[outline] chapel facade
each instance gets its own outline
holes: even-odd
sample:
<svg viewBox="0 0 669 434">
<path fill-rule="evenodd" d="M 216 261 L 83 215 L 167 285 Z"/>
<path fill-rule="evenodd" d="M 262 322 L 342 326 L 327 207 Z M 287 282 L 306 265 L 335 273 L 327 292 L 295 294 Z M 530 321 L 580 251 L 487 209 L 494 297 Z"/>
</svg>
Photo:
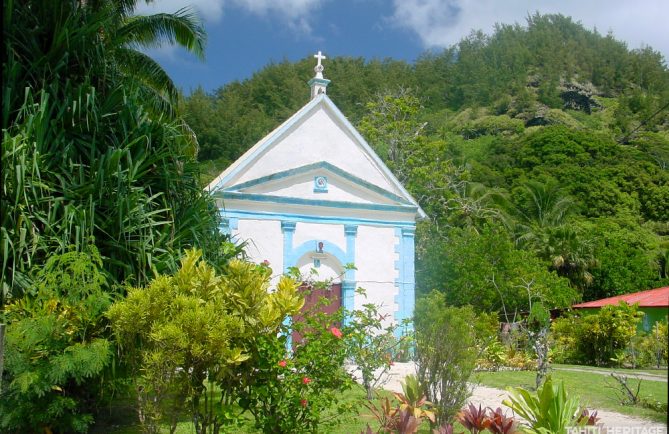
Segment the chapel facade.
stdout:
<svg viewBox="0 0 669 434">
<path fill-rule="evenodd" d="M 421 208 L 326 94 L 329 81 L 323 77 L 322 53 L 318 52 L 314 78 L 308 82 L 311 89 L 311 100 L 291 117 L 256 144 L 211 182 L 207 188 L 216 199 L 222 218 L 221 231 L 228 233 L 237 240 L 247 242 L 247 253 L 254 262 L 268 261 L 274 272 L 274 280 L 294 266 L 306 277 L 314 270 L 319 280 L 332 279 L 339 304 L 349 311 L 359 308 L 366 303 L 381 305 L 380 313 L 389 321 L 399 324 L 413 316 L 415 296 L 414 261 L 415 257 L 414 238 L 416 221 L 426 217 Z M 355 291 L 360 287 L 365 289 L 365 297 Z M 398 335 L 407 330 L 398 330 Z"/>
</svg>

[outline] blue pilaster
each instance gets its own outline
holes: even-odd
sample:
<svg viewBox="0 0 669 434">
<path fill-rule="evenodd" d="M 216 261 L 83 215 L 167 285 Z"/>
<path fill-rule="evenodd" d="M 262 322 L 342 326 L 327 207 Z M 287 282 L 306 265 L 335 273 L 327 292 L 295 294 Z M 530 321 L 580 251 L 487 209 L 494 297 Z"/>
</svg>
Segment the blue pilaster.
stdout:
<svg viewBox="0 0 669 434">
<path fill-rule="evenodd" d="M 293 248 L 293 236 L 295 231 L 296 223 L 291 221 L 281 221 L 281 228 L 283 235 L 283 269 L 284 273 L 287 273 L 290 266 L 294 266 L 296 264 L 290 264 L 290 258 L 292 254 Z"/>
<path fill-rule="evenodd" d="M 290 263 L 290 259 L 293 248 L 293 236 L 295 231 L 296 223 L 289 221 L 281 221 L 281 228 L 283 235 L 283 265 L 284 273 L 288 272 L 289 267 L 295 265 Z M 292 335 L 289 331 L 286 342 L 286 348 L 288 352 L 292 351 Z M 288 327 L 288 330 L 292 330 L 291 325 L 292 321 L 290 317 L 287 317 L 283 324 Z"/>
<path fill-rule="evenodd" d="M 398 309 L 395 315 L 395 320 L 399 325 L 404 321 L 413 317 L 415 302 L 415 228 L 404 228 L 396 228 L 395 233 L 398 239 L 395 250 L 399 255 L 399 258 L 395 265 L 398 272 L 398 278 L 396 282 L 398 293 L 395 300 L 398 305 Z M 413 331 L 413 324 L 408 324 L 396 330 L 396 337 L 400 337 Z"/>
<path fill-rule="evenodd" d="M 355 269 L 346 269 L 342 284 L 342 306 L 346 312 L 352 312 L 355 306 L 354 299 L 356 286 Z M 342 265 L 355 264 L 355 256 L 356 242 L 358 226 L 348 224 L 344 225 L 344 229 L 346 240 L 346 263 Z M 344 324 L 348 323 L 349 318 L 348 315 L 344 318 Z"/>
</svg>

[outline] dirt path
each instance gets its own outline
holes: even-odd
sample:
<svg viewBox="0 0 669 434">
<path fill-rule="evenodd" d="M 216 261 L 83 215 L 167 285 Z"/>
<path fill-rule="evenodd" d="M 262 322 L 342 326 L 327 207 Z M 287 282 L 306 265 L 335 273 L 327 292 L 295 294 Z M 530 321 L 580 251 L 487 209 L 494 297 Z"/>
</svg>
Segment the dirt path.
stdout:
<svg viewBox="0 0 669 434">
<path fill-rule="evenodd" d="M 651 381 L 664 382 L 666 383 L 668 381 L 667 377 L 664 377 L 660 375 L 656 375 L 648 373 L 628 373 L 623 370 L 614 372 L 619 375 L 625 376 L 632 379 L 639 379 Z M 601 375 L 609 376 L 612 371 L 606 371 L 595 369 L 564 367 L 551 367 L 552 369 L 562 371 L 584 372 L 589 373 L 593 373 Z"/>
<path fill-rule="evenodd" d="M 598 415 L 605 427 L 633 427 L 640 428 L 640 432 L 659 434 L 667 434 L 667 425 L 639 418 L 624 415 L 616 412 L 603 410 L 598 410 Z M 476 405 L 480 404 L 484 407 L 490 407 L 495 408 L 500 407 L 506 410 L 511 411 L 506 407 L 502 405 L 502 401 L 506 398 L 507 392 L 499 389 L 482 386 L 475 386 L 471 398 L 468 400 Z M 413 362 L 407 363 L 395 363 L 391 370 L 386 377 L 382 388 L 388 390 L 401 392 L 401 382 L 406 375 L 415 373 L 415 366 Z"/>
</svg>

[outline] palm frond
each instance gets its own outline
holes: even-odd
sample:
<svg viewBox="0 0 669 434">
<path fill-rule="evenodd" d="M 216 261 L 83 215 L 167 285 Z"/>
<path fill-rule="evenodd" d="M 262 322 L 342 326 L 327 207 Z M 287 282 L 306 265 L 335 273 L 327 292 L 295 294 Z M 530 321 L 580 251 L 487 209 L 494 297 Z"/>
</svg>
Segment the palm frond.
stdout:
<svg viewBox="0 0 669 434">
<path fill-rule="evenodd" d="M 132 16 L 117 30 L 114 43 L 118 46 L 124 45 L 137 46 L 146 48 L 159 47 L 166 42 L 172 45 L 179 45 L 195 55 L 200 59 L 204 59 L 205 51 L 206 35 L 198 17 L 190 8 L 183 8 L 173 14 L 167 14 L 163 13 L 145 16 Z"/>
</svg>

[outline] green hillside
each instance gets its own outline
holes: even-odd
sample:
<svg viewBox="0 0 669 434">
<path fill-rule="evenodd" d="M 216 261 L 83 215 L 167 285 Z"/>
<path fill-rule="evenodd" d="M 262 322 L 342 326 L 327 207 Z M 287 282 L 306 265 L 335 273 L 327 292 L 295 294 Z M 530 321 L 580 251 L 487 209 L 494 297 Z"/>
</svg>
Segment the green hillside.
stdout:
<svg viewBox="0 0 669 434">
<path fill-rule="evenodd" d="M 548 304 L 563 305 L 574 299 L 592 299 L 667 285 L 669 268 L 669 71 L 662 56 L 650 47 L 632 51 L 612 35 L 601 35 L 562 15 L 533 15 L 522 25 L 499 25 L 491 35 L 476 32 L 442 52 L 425 53 L 413 64 L 389 59 L 379 60 L 339 57 L 327 61 L 325 74 L 332 82 L 327 92 L 430 214 L 430 220 L 418 226 L 418 291 L 445 290 L 453 304 L 473 303 L 479 309 L 526 308 L 528 293 L 537 294 Z M 185 117 L 199 139 L 199 160 L 207 179 L 214 176 L 309 100 L 306 82 L 312 75 L 313 60 L 308 57 L 298 62 L 271 63 L 248 80 L 228 84 L 209 94 L 199 89 L 184 101 Z"/>
</svg>

